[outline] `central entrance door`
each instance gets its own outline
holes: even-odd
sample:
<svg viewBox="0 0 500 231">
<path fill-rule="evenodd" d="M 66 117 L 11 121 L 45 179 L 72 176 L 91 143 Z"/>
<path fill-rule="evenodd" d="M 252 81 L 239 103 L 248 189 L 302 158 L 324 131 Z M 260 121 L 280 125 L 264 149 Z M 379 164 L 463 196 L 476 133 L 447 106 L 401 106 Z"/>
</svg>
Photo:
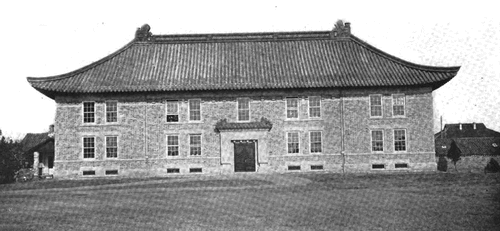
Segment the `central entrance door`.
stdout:
<svg viewBox="0 0 500 231">
<path fill-rule="evenodd" d="M 256 142 L 252 140 L 245 140 L 241 141 L 233 141 L 234 145 L 234 160 L 235 172 L 255 172 L 256 168 L 255 163 L 256 163 L 255 159 Z"/>
</svg>

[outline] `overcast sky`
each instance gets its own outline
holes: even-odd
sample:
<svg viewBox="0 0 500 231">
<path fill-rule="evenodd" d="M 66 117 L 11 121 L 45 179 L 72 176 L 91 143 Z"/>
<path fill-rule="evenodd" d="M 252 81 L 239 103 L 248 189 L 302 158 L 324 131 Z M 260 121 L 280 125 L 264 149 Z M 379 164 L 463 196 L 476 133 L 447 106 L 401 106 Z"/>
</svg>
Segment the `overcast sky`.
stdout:
<svg viewBox="0 0 500 231">
<path fill-rule="evenodd" d="M 357 1 L 270 1 L 239 3 L 232 1 L 160 1 L 114 2 L 85 1 L 75 4 L 68 1 L 11 1 L 0 3 L 1 34 L 0 41 L 0 128 L 5 135 L 19 137 L 26 133 L 45 132 L 54 121 L 56 103 L 30 87 L 25 77 L 41 77 L 67 73 L 102 58 L 120 48 L 133 39 L 136 28 L 148 22 L 153 34 L 198 33 L 257 32 L 330 30 L 338 18 L 350 22 L 353 34 L 376 47 L 400 58 L 419 64 L 442 66 L 462 66 L 457 76 L 434 93 L 434 105 L 435 131 L 439 130 L 439 117 L 443 116 L 444 123 L 482 122 L 500 132 L 500 17 L 495 4 L 481 1 L 471 1 L 467 3 L 432 1 L 417 1 L 413 3 L 370 1 L 365 2 Z"/>
</svg>

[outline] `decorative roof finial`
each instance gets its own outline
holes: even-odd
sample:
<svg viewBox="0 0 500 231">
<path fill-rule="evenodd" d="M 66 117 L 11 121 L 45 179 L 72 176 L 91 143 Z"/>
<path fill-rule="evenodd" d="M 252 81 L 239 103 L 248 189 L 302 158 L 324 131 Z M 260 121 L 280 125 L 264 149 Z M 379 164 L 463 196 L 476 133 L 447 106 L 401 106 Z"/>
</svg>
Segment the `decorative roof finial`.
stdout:
<svg viewBox="0 0 500 231">
<path fill-rule="evenodd" d="M 142 27 L 138 28 L 137 29 L 135 34 L 135 38 L 140 41 L 146 41 L 151 39 L 149 38 L 153 35 L 152 34 L 150 31 L 151 28 L 150 27 L 148 24 L 144 24 Z"/>
<path fill-rule="evenodd" d="M 349 22 L 345 22 L 342 20 L 338 20 L 335 24 L 335 26 L 332 31 L 332 37 L 349 37 L 349 36 L 351 33 L 350 23 Z"/>
</svg>

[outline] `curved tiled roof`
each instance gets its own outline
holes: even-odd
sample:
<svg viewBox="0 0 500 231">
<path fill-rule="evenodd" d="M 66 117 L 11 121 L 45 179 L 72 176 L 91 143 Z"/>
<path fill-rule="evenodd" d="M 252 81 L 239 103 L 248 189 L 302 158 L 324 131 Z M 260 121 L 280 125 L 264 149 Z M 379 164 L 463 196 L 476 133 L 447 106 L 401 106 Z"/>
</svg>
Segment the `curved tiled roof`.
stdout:
<svg viewBox="0 0 500 231">
<path fill-rule="evenodd" d="M 436 67 L 413 64 L 388 54 L 372 46 L 350 34 L 338 36 L 330 31 L 314 32 L 247 33 L 229 34 L 165 35 L 150 35 L 138 36 L 124 47 L 102 59 L 72 72 L 56 76 L 40 78 L 27 77 L 33 87 L 52 98 L 59 93 L 98 93 L 121 92 L 175 91 L 212 90 L 269 89 L 339 87 L 420 86 L 430 86 L 438 88 L 456 75 L 460 67 Z"/>
</svg>

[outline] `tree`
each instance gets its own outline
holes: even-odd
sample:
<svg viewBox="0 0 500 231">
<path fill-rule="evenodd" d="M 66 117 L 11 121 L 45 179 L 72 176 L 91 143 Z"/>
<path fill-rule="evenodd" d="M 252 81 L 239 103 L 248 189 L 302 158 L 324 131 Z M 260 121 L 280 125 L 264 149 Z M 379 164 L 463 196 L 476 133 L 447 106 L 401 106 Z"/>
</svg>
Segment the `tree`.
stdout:
<svg viewBox="0 0 500 231">
<path fill-rule="evenodd" d="M 22 166 L 22 156 L 23 154 L 20 142 L 1 136 L 0 139 L 0 183 L 6 183 L 14 181 L 15 172 L 19 170 Z"/>
<path fill-rule="evenodd" d="M 452 160 L 453 163 L 455 167 L 455 170 L 458 171 L 456 165 L 456 164 L 461 158 L 461 151 L 458 147 L 454 140 L 452 140 L 452 142 L 450 146 L 450 149 L 448 150 L 447 157 Z"/>
</svg>

